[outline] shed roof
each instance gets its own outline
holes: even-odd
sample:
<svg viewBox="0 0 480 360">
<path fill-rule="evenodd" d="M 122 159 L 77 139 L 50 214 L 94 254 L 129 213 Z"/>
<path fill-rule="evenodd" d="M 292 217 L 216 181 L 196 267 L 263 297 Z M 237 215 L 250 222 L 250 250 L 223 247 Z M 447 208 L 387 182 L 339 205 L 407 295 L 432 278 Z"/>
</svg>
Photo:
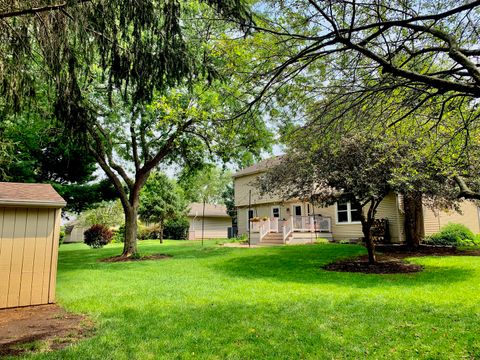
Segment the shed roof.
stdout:
<svg viewBox="0 0 480 360">
<path fill-rule="evenodd" d="M 227 213 L 227 209 L 225 205 L 211 204 L 205 204 L 205 217 L 231 217 Z M 191 203 L 189 206 L 188 216 L 202 216 L 203 212 L 203 203 Z"/>
<path fill-rule="evenodd" d="M 50 184 L 24 183 L 4 182 L 0 182 L 0 206 L 20 206 L 24 207 L 31 206 L 56 208 L 63 207 L 66 205 L 65 201 L 55 190 Z"/>
<path fill-rule="evenodd" d="M 266 159 L 246 168 L 240 170 L 233 175 L 234 178 L 263 172 L 272 167 L 279 164 L 282 157 L 281 154 L 280 156 L 276 156 L 271 158 Z"/>
</svg>

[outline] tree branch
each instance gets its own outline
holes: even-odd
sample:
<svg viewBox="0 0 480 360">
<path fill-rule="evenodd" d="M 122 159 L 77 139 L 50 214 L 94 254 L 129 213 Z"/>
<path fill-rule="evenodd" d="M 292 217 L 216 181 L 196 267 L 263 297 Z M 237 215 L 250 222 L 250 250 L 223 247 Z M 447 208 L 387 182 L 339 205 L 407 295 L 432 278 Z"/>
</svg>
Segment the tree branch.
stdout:
<svg viewBox="0 0 480 360">
<path fill-rule="evenodd" d="M 84 3 L 91 2 L 91 0 L 79 0 L 75 3 L 71 4 L 73 3 L 67 1 L 59 4 L 56 4 L 39 7 L 33 7 L 25 9 L 16 10 L 0 13 L 0 19 L 12 18 L 13 17 L 28 15 L 51 11 L 57 11 L 70 6 L 79 4 Z"/>
<path fill-rule="evenodd" d="M 480 193 L 474 191 L 470 189 L 461 176 L 457 175 L 453 177 L 455 181 L 459 187 L 460 191 L 457 195 L 457 198 L 461 198 L 470 199 L 480 200 Z"/>
</svg>

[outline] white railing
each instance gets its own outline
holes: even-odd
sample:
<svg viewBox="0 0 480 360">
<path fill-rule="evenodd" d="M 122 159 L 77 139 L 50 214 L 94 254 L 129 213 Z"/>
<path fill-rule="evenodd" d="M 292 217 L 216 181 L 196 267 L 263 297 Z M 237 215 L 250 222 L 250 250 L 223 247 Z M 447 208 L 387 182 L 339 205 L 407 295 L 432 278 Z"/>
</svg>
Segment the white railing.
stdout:
<svg viewBox="0 0 480 360">
<path fill-rule="evenodd" d="M 286 243 L 287 238 L 289 237 L 293 230 L 293 219 L 291 218 L 288 220 L 284 221 L 283 230 L 282 228 L 283 236 L 283 243 Z"/>
<path fill-rule="evenodd" d="M 268 220 L 262 220 L 260 223 L 259 233 L 260 237 L 260 242 L 269 232 L 270 234 L 271 229 L 270 225 L 271 225 L 270 219 L 266 219 Z"/>
<path fill-rule="evenodd" d="M 327 217 L 323 217 L 319 215 L 311 216 L 292 216 L 292 231 L 311 232 L 331 232 L 331 218 Z"/>
</svg>

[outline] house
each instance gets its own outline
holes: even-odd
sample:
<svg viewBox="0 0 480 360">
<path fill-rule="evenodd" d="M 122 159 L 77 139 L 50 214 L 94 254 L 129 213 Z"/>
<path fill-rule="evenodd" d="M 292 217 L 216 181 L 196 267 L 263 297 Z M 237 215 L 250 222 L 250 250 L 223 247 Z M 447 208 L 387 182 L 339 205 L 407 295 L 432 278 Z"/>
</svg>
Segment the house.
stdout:
<svg viewBox="0 0 480 360">
<path fill-rule="evenodd" d="M 228 238 L 228 228 L 232 226 L 232 218 L 228 215 L 226 205 L 209 204 L 205 204 L 205 209 L 203 203 L 190 203 L 187 217 L 190 224 L 189 229 L 189 240 L 197 240 L 202 239 L 202 232 L 204 239 L 209 239 Z M 203 227 L 203 233 L 202 230 L 202 225 Z"/>
<path fill-rule="evenodd" d="M 261 195 L 256 184 L 257 178 L 269 168 L 278 164 L 280 157 L 275 157 L 263 161 L 234 173 L 235 205 L 237 210 L 238 228 L 238 235 L 249 234 L 251 239 L 251 243 L 287 243 L 292 244 L 313 242 L 317 237 L 335 241 L 350 240 L 358 240 L 363 237 L 360 220 L 360 211 L 352 202 L 339 202 L 332 206 L 324 207 L 314 206 L 307 202 L 296 199 L 285 201 L 273 193 Z M 441 227 L 450 222 L 461 223 L 467 226 L 475 233 L 480 233 L 480 224 L 479 209 L 474 202 L 464 201 L 461 205 L 461 214 L 454 211 L 444 211 L 436 212 L 424 207 L 424 219 L 425 235 L 430 235 L 439 231 Z M 393 243 L 401 243 L 405 241 L 403 201 L 403 197 L 392 192 L 382 201 L 377 210 L 377 218 L 387 220 L 386 239 Z"/>
<path fill-rule="evenodd" d="M 65 234 L 64 243 L 76 243 L 83 242 L 84 240 L 84 232 L 90 227 L 83 225 L 79 220 L 75 220 L 65 224 Z"/>
</svg>

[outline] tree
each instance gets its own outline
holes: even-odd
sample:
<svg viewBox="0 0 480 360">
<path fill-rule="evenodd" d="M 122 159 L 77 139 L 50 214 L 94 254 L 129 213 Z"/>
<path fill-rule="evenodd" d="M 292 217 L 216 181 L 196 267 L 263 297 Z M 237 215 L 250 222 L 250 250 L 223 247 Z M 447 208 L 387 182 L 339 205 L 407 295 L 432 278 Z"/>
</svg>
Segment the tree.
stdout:
<svg viewBox="0 0 480 360">
<path fill-rule="evenodd" d="M 161 163 L 170 163 L 175 161 L 198 162 L 208 153 L 220 160 L 229 161 L 234 153 L 256 152 L 264 144 L 262 136 L 255 136 L 245 129 L 254 127 L 262 134 L 266 133 L 264 126 L 253 118 L 234 121 L 228 120 L 236 106 L 233 102 L 225 102 L 225 98 L 234 99 L 235 86 L 222 86 L 216 78 L 217 68 L 223 65 L 221 55 L 210 41 L 213 36 L 220 36 L 218 31 L 236 36 L 252 20 L 246 4 L 242 0 L 168 1 L 146 0 L 136 4 L 123 0 L 94 1 L 78 0 L 56 4 L 31 2 L 1 6 L 0 11 L 1 26 L 0 65 L 1 102 L 8 114 L 27 108 L 35 112 L 37 94 L 46 89 L 48 102 L 42 105 L 85 144 L 116 189 L 125 212 L 125 238 L 123 256 L 129 256 L 136 253 L 136 223 L 140 191 L 152 170 Z M 234 21 L 243 25 L 232 28 L 219 20 Z M 217 86 L 215 91 L 209 89 L 215 82 Z"/>
<path fill-rule="evenodd" d="M 160 225 L 160 242 L 163 243 L 163 231 L 165 221 L 171 220 L 185 216 L 187 205 L 182 192 L 178 185 L 174 181 L 170 180 L 167 176 L 158 172 L 153 172 L 145 184 L 140 195 L 140 200 L 139 215 L 141 220 L 148 223 L 156 223 Z"/>
<path fill-rule="evenodd" d="M 179 176 L 179 184 L 182 188 L 185 194 L 186 198 L 189 202 L 201 202 L 205 201 L 208 203 L 216 204 L 224 202 L 224 194 L 228 187 L 232 182 L 231 172 L 227 170 L 223 170 L 212 164 L 206 164 L 201 169 L 193 170 L 186 167 Z"/>
<path fill-rule="evenodd" d="M 263 192 L 273 191 L 278 193 L 285 199 L 303 199 L 321 206 L 327 206 L 342 200 L 351 201 L 361 210 L 360 219 L 370 265 L 375 263 L 375 245 L 372 240 L 371 231 L 378 206 L 389 192 L 408 193 L 410 188 L 430 196 L 431 200 L 440 199 L 448 200 L 441 191 L 447 188 L 446 178 L 425 167 L 425 162 L 413 160 L 405 168 L 405 162 L 410 157 L 415 146 L 415 142 L 399 144 L 395 139 L 380 139 L 374 134 L 356 132 L 347 136 L 341 134 L 339 140 L 315 139 L 316 134 L 311 134 L 309 130 L 296 133 L 295 140 L 290 143 L 289 151 L 274 168 L 268 171 L 260 181 L 260 186 Z M 414 163 L 417 176 L 403 173 L 404 169 L 412 170 Z"/>
<path fill-rule="evenodd" d="M 262 1 L 258 7 L 259 13 L 251 27 L 255 34 L 247 43 L 255 55 L 250 63 L 249 80 L 252 85 L 249 91 L 258 95 L 247 106 L 248 111 L 263 106 L 270 110 L 271 116 L 282 117 L 282 125 L 288 129 L 291 119 L 302 119 L 314 110 L 318 120 L 330 116 L 332 132 L 339 121 L 359 121 L 370 126 L 379 120 L 391 127 L 409 118 L 417 120 L 416 126 L 424 126 L 426 131 L 443 130 L 445 126 L 451 127 L 451 138 L 463 137 L 464 144 L 472 141 L 471 132 L 478 131 L 479 110 L 478 106 L 480 73 L 476 63 L 479 53 L 476 29 L 480 21 L 478 1 L 430 3 L 377 1 L 362 2 L 301 0 L 283 1 Z M 465 170 L 470 166 L 450 168 L 451 178 L 457 182 L 458 197 L 480 198 L 476 174 Z M 376 116 L 365 121 L 364 112 L 366 108 L 372 109 Z M 444 138 L 432 152 L 442 149 L 450 139 Z M 458 121 L 451 121 L 452 112 Z M 454 158 L 461 153 L 450 153 Z"/>
<path fill-rule="evenodd" d="M 85 226 L 102 225 L 107 228 L 109 228 L 120 225 L 122 222 L 123 214 L 122 207 L 119 201 L 103 201 L 96 207 L 83 212 L 79 217 L 79 221 Z"/>
</svg>

